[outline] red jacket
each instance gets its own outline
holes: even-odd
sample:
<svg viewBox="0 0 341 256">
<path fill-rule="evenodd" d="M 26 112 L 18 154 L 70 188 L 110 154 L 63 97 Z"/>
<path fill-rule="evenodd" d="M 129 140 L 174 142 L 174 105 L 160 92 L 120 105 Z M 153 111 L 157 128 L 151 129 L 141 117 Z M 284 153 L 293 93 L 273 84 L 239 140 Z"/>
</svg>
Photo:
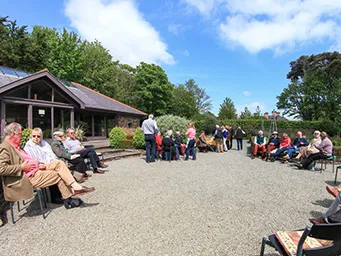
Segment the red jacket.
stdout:
<svg viewBox="0 0 341 256">
<path fill-rule="evenodd" d="M 281 142 L 280 143 L 280 147 L 286 148 L 290 146 L 291 144 L 291 139 L 288 137 L 283 137 Z"/>
</svg>

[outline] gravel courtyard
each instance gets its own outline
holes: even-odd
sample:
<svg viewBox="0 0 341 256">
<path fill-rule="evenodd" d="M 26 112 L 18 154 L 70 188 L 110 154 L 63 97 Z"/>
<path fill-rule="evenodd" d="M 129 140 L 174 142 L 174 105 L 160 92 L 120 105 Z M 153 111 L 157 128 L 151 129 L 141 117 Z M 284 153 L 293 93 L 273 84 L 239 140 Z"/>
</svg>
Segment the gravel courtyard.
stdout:
<svg viewBox="0 0 341 256">
<path fill-rule="evenodd" d="M 146 164 L 142 158 L 132 158 L 109 162 L 109 172 L 103 175 L 95 175 L 86 182 L 85 186 L 96 186 L 96 192 L 83 196 L 86 207 L 67 210 L 62 206 L 52 205 L 52 210 L 44 221 L 38 211 L 29 211 L 14 225 L 9 223 L 0 228 L 0 255 L 223 255 L 259 255 L 262 237 L 279 230 L 290 230 L 302 228 L 309 224 L 308 217 L 317 217 L 328 208 L 333 199 L 325 190 L 325 184 L 331 184 L 334 176 L 329 165 L 324 173 L 299 170 L 278 162 L 265 162 L 258 159 L 252 160 L 246 156 L 246 151 L 231 150 L 227 153 L 215 153 L 199 154 L 197 161 L 158 162 Z M 271 248 L 267 247 L 266 255 L 276 255 Z"/>
</svg>

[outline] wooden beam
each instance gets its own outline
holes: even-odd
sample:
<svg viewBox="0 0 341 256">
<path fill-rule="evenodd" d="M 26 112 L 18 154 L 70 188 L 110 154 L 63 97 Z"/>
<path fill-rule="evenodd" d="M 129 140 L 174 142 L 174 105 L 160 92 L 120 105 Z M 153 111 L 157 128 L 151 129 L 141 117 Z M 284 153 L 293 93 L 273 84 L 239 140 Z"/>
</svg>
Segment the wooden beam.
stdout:
<svg viewBox="0 0 341 256">
<path fill-rule="evenodd" d="M 54 131 L 54 107 L 51 107 L 51 138 L 52 136 L 52 135 Z"/>
<path fill-rule="evenodd" d="M 33 126 L 33 106 L 30 104 L 28 107 L 27 113 L 28 127 L 29 128 L 31 128 L 32 130 Z"/>
<path fill-rule="evenodd" d="M 95 118 L 93 114 L 92 117 L 92 136 L 95 136 Z"/>
<path fill-rule="evenodd" d="M 74 121 L 75 117 L 74 113 L 75 115 L 74 110 L 75 109 L 72 109 L 70 115 L 70 127 L 72 127 L 74 128 L 75 121 L 74 123 L 75 119 Z"/>
<path fill-rule="evenodd" d="M 3 135 L 5 134 L 3 134 L 6 123 L 5 121 L 6 115 L 5 117 L 6 113 L 6 105 L 2 99 L 1 104 L 1 108 L 0 112 L 1 118 L 1 137 L 5 136 Z"/>
</svg>

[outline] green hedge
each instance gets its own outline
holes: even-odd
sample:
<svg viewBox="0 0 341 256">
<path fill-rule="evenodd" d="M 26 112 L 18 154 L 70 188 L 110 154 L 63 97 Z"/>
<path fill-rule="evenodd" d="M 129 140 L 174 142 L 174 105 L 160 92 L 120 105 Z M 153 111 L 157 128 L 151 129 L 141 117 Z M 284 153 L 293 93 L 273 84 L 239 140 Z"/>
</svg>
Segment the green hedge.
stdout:
<svg viewBox="0 0 341 256">
<path fill-rule="evenodd" d="M 135 148 L 133 144 L 134 142 L 134 140 L 132 139 L 123 139 L 120 143 L 119 148 L 122 149 L 133 149 Z"/>
<path fill-rule="evenodd" d="M 126 139 L 126 135 L 123 129 L 123 128 L 115 126 L 110 132 L 109 135 L 110 147 L 117 148 L 121 148 L 121 142 Z"/>
<path fill-rule="evenodd" d="M 329 121 L 276 121 L 277 127 L 278 132 L 281 133 L 286 132 L 290 134 L 295 134 L 298 130 L 311 131 L 318 130 L 322 131 L 326 131 L 330 136 L 335 136 L 339 132 L 336 126 L 333 122 Z M 270 128 L 271 124 L 271 120 L 267 120 L 239 119 L 233 120 L 223 120 L 219 123 L 224 125 L 229 124 L 235 129 L 239 126 L 246 132 L 245 136 L 248 137 L 256 134 L 260 129 L 264 129 L 265 134 L 268 136 L 268 132 Z M 263 123 L 264 127 L 261 127 Z"/>
</svg>

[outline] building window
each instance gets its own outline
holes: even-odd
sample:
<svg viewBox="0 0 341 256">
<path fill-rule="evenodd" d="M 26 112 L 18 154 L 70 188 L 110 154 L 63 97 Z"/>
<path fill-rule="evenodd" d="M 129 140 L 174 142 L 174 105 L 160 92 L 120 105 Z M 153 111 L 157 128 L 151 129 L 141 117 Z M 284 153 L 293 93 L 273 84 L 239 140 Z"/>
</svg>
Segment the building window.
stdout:
<svg viewBox="0 0 341 256">
<path fill-rule="evenodd" d="M 32 84 L 31 85 L 31 99 L 38 100 L 48 101 L 52 101 L 52 88 L 47 84 L 42 81 L 38 81 Z"/>
<path fill-rule="evenodd" d="M 22 125 L 22 127 L 27 128 L 28 126 L 28 118 L 27 120 L 28 112 L 28 105 L 10 104 L 6 104 L 5 108 L 6 110 L 5 116 L 5 120 L 6 124 L 8 124 L 12 122 L 14 122 L 18 123 Z"/>
</svg>

